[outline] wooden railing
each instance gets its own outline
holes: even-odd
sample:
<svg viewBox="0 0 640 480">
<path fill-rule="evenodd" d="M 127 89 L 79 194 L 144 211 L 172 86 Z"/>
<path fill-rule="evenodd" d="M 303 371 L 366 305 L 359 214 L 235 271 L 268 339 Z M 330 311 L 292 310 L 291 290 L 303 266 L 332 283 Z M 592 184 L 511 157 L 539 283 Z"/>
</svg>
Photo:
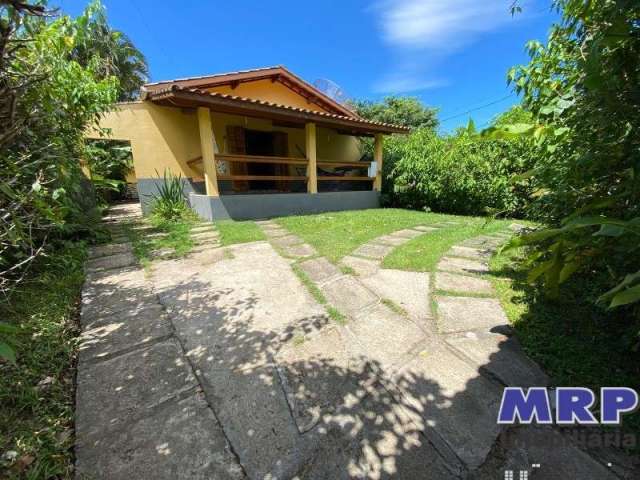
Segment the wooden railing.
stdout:
<svg viewBox="0 0 640 480">
<path fill-rule="evenodd" d="M 224 161 L 234 163 L 256 163 L 280 165 L 308 165 L 308 160 L 304 158 L 271 156 L 240 155 L 232 154 L 215 154 L 216 163 Z M 308 176 L 284 175 L 256 175 L 218 174 L 218 180 L 244 181 L 258 180 L 275 181 L 308 181 Z M 367 169 L 370 167 L 370 162 L 337 162 L 325 160 L 318 160 L 316 166 L 333 168 L 338 167 L 349 167 Z M 328 176 L 318 175 L 318 181 L 373 181 L 376 177 L 362 176 L 356 176 L 352 175 L 348 176 L 332 175 Z M 190 167 L 196 170 L 201 170 L 196 167 L 202 164 L 202 157 L 197 157 L 186 162 Z"/>
</svg>

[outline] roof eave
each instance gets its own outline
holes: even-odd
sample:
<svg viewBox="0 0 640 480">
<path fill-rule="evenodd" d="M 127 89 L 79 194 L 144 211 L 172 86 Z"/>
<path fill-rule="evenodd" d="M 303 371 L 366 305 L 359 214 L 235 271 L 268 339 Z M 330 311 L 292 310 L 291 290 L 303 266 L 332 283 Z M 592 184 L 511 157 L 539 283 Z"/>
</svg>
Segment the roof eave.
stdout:
<svg viewBox="0 0 640 480">
<path fill-rule="evenodd" d="M 409 128 L 400 126 L 367 121 L 359 118 L 336 115 L 274 104 L 268 102 L 198 91 L 182 89 L 176 85 L 169 88 L 149 93 L 146 100 L 160 105 L 178 107 L 194 107 L 203 106 L 219 112 L 302 123 L 311 122 L 332 128 L 340 128 L 357 134 L 394 133 L 406 134 L 410 132 Z"/>
</svg>

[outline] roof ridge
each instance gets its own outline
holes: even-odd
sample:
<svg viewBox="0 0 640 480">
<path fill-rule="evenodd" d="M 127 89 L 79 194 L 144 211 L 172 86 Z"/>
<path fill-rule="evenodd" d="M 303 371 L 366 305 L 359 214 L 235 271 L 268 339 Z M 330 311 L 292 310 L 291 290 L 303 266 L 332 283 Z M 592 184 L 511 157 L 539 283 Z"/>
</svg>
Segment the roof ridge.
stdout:
<svg viewBox="0 0 640 480">
<path fill-rule="evenodd" d="M 155 82 L 147 82 L 142 86 L 162 85 L 161 84 L 177 82 L 182 81 L 186 81 L 204 79 L 215 77 L 246 73 L 250 73 L 280 68 L 284 69 L 288 71 L 284 66 L 280 65 L 274 65 L 270 66 L 260 67 L 250 69 L 240 70 L 221 73 L 217 73 L 187 77 L 178 78 L 167 80 L 163 80 Z"/>
</svg>

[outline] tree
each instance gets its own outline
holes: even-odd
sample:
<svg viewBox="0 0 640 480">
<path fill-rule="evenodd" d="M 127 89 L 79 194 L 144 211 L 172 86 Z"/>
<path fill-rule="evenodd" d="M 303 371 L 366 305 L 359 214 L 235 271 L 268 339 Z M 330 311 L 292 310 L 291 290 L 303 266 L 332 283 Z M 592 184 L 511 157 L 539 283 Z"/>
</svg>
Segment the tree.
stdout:
<svg viewBox="0 0 640 480">
<path fill-rule="evenodd" d="M 350 103 L 358 115 L 368 120 L 405 126 L 415 129 L 421 128 L 434 129 L 438 126 L 437 113 L 437 109 L 425 106 L 416 97 L 409 97 L 389 96 L 384 98 L 381 102 L 375 102 L 367 100 L 353 100 Z"/>
<path fill-rule="evenodd" d="M 93 0 L 87 7 L 83 13 L 74 23 L 69 25 L 69 34 L 75 37 L 75 44 L 71 55 L 72 59 L 85 66 L 95 58 L 100 59 L 97 72 L 101 79 L 116 76 L 119 80 L 119 93 L 118 100 L 123 101 L 137 99 L 141 86 L 148 80 L 149 72 L 148 65 L 145 57 L 123 32 L 113 29 L 108 23 L 105 9 L 99 0 Z"/>
<path fill-rule="evenodd" d="M 118 79 L 113 76 L 103 77 L 101 58 L 91 57 L 84 66 L 74 59 L 75 42 L 80 35 L 69 35 L 70 32 L 82 33 L 83 24 L 65 16 L 52 20 L 40 2 L 19 2 L 0 3 L 0 88 L 3 93 L 0 97 L 0 253 L 0 292 L 5 293 L 21 278 L 31 261 L 41 253 L 51 239 L 85 231 L 89 227 L 93 210 L 88 203 L 93 197 L 85 191 L 79 159 L 85 156 L 84 134 L 89 126 L 96 125 L 101 114 L 109 109 L 117 97 Z"/>
<path fill-rule="evenodd" d="M 546 45 L 529 41 L 530 64 L 510 70 L 509 79 L 524 99 L 524 106 L 534 115 L 534 122 L 520 123 L 495 128 L 487 134 L 501 136 L 524 135 L 532 137 L 538 144 L 538 160 L 528 175 L 536 186 L 537 200 L 532 204 L 548 227 L 513 241 L 513 246 L 528 245 L 532 248 L 528 261 L 531 267 L 530 281 L 542 279 L 551 292 L 558 293 L 559 285 L 578 272 L 603 279 L 601 301 L 611 308 L 626 306 L 640 302 L 640 98 L 638 87 L 640 83 L 640 5 L 636 0 L 600 0 L 588 2 L 581 0 L 555 0 L 554 5 L 561 15 L 561 21 L 552 28 Z M 638 321 L 639 310 L 636 306 L 635 317 Z"/>
</svg>

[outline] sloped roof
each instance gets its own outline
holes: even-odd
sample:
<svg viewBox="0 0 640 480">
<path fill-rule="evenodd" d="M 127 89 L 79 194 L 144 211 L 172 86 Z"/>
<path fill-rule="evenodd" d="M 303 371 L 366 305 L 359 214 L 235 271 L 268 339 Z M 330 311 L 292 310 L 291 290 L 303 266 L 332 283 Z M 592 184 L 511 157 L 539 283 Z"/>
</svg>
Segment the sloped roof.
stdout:
<svg viewBox="0 0 640 480">
<path fill-rule="evenodd" d="M 411 129 L 403 126 L 371 121 L 355 116 L 334 114 L 274 103 L 266 101 L 202 90 L 175 84 L 149 91 L 146 99 L 154 103 L 165 106 L 182 107 L 196 107 L 201 106 L 210 108 L 214 111 L 272 119 L 297 123 L 313 122 L 320 125 L 345 131 L 347 133 L 360 134 L 387 133 L 408 133 Z"/>
<path fill-rule="evenodd" d="M 177 79 L 144 84 L 144 90 L 151 93 L 165 89 L 169 86 L 174 85 L 187 88 L 204 89 L 222 85 L 229 85 L 233 86 L 243 82 L 248 82 L 265 79 L 279 82 L 306 98 L 309 102 L 314 103 L 326 110 L 338 114 L 353 117 L 359 116 L 348 107 L 337 102 L 301 78 L 297 76 L 283 66 L 275 66 L 210 75 Z"/>
</svg>

